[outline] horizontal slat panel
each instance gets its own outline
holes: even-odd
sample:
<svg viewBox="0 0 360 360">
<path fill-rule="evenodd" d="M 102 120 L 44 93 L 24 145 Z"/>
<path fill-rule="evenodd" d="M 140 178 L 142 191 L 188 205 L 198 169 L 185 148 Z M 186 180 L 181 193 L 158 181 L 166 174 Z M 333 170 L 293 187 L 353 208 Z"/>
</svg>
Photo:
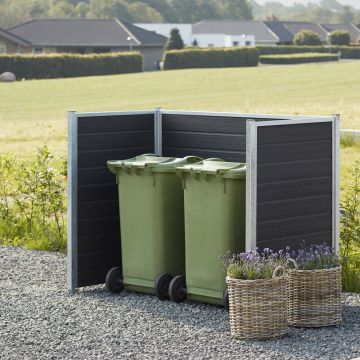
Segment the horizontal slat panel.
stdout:
<svg viewBox="0 0 360 360">
<path fill-rule="evenodd" d="M 305 179 L 311 177 L 316 177 L 331 176 L 332 172 L 332 159 L 322 159 L 320 160 L 311 160 L 303 161 L 295 163 L 284 163 L 276 164 L 268 163 L 265 165 L 258 165 L 257 175 L 259 184 L 278 181 L 282 181 L 300 179 Z"/>
<path fill-rule="evenodd" d="M 78 171 L 79 178 L 78 176 L 78 185 L 80 186 L 85 185 L 89 185 L 103 183 L 109 183 L 114 182 L 115 185 L 116 181 L 116 176 L 112 173 L 110 171 L 107 166 L 103 166 L 105 167 L 96 168 L 80 169 Z"/>
<path fill-rule="evenodd" d="M 153 131 L 154 121 L 154 114 L 145 114 L 143 115 L 125 115 L 115 116 L 117 115 L 107 116 L 81 117 L 78 120 L 78 134 L 88 134 L 92 133 L 97 134 L 101 132 L 109 132 L 118 131 L 120 127 L 123 131 L 130 130 L 132 131 L 137 130 L 146 130 Z"/>
<path fill-rule="evenodd" d="M 320 140 L 316 142 L 291 143 L 260 145 L 258 146 L 257 155 L 257 159 L 259 164 L 267 163 L 276 161 L 277 162 L 290 161 L 309 160 L 313 160 L 321 158 L 331 158 L 332 154 L 332 144 L 331 140 Z"/>
<path fill-rule="evenodd" d="M 291 142 L 300 141 L 330 139 L 331 141 L 332 135 L 332 122 L 322 122 L 320 123 L 300 124 L 288 125 L 266 126 L 262 127 L 258 127 L 258 144 L 278 144 L 282 142 Z"/>
<path fill-rule="evenodd" d="M 277 251 L 283 249 L 287 246 L 290 246 L 290 251 L 296 251 L 303 248 L 305 241 L 305 246 L 309 246 L 311 244 L 321 244 L 325 242 L 330 246 L 332 245 L 332 231 L 325 231 L 325 232 L 305 234 L 302 234 L 298 236 L 274 239 L 270 241 L 258 241 L 257 244 L 260 249 L 267 248 Z"/>
<path fill-rule="evenodd" d="M 167 130 L 176 131 L 201 132 L 211 133 L 246 134 L 246 118 L 213 116 L 193 115 L 168 115 L 164 114 L 162 117 L 162 127 L 164 131 L 169 131 Z"/>
<path fill-rule="evenodd" d="M 78 154 L 78 161 L 81 166 L 80 168 L 86 168 L 93 167 L 106 166 L 107 160 L 119 160 L 128 159 L 141 154 L 150 153 L 154 151 L 154 146 L 146 147 L 139 146 L 139 147 L 126 148 L 122 148 L 103 150 L 81 151 Z"/>
<path fill-rule="evenodd" d="M 117 198 L 118 194 L 118 190 L 117 186 L 115 182 L 112 184 L 105 184 L 103 185 L 99 184 L 91 186 L 79 186 L 78 191 L 78 203 L 85 202 L 93 201 L 112 200 Z"/>
<path fill-rule="evenodd" d="M 268 220 L 279 219 L 297 216 L 303 216 L 308 215 L 328 212 L 332 205 L 332 195 L 327 195 L 319 198 L 319 196 L 311 198 L 298 198 L 300 199 L 282 201 L 262 203 L 258 203 L 258 215 L 257 219 L 259 222 Z"/>
<path fill-rule="evenodd" d="M 322 178 L 318 178 L 302 179 L 288 182 L 261 184 L 258 185 L 257 199 L 259 203 L 263 202 L 281 200 L 298 198 L 303 197 L 308 197 L 320 195 L 324 195 L 331 194 L 332 188 L 331 177 L 326 177 Z"/>
<path fill-rule="evenodd" d="M 121 255 L 119 249 L 114 250 L 106 251 L 99 250 L 91 253 L 85 253 L 78 256 L 78 265 L 81 271 L 85 271 L 93 269 L 100 268 L 104 266 L 105 263 L 110 265 L 109 269 L 111 268 L 111 264 L 121 264 Z"/>
<path fill-rule="evenodd" d="M 100 214 L 104 217 L 109 217 L 118 216 L 119 212 L 119 205 L 117 197 L 116 199 L 108 201 L 87 202 L 83 202 L 78 204 L 78 220 L 92 219 L 96 217 Z"/>
<path fill-rule="evenodd" d="M 208 158 L 214 158 L 212 157 L 220 158 L 227 161 L 240 162 L 246 162 L 246 156 L 245 152 L 234 152 L 214 150 L 205 150 L 195 149 L 181 148 L 163 147 L 163 156 L 182 157 L 190 155 L 198 156 L 205 159 Z"/>
<path fill-rule="evenodd" d="M 121 249 L 120 232 L 118 232 L 111 234 L 102 234 L 94 236 L 84 236 L 79 238 L 78 250 L 80 254 L 92 253 L 99 252 L 119 251 Z"/>
<path fill-rule="evenodd" d="M 245 151 L 246 147 L 245 143 L 246 141 L 245 136 L 241 135 L 219 135 L 200 133 L 181 133 L 171 132 L 165 131 L 167 132 L 163 132 L 163 147 L 178 147 L 198 149 L 224 150 L 235 151 Z"/>
<path fill-rule="evenodd" d="M 91 134 L 87 135 L 79 136 L 78 140 L 78 144 L 80 151 L 89 150 L 102 150 L 118 148 L 124 148 L 128 147 L 132 148 L 137 146 L 146 147 L 152 147 L 154 143 L 154 137 L 152 131 L 138 131 L 136 132 L 127 132 L 107 133 Z"/>
<path fill-rule="evenodd" d="M 313 233 L 317 232 L 330 231 L 332 228 L 332 217 L 331 213 L 327 214 L 323 214 L 313 215 L 305 217 L 297 217 L 285 219 L 281 219 L 277 221 L 261 222 L 257 222 L 257 240 L 259 243 L 270 240 L 278 238 L 291 237 L 305 233 Z"/>
<path fill-rule="evenodd" d="M 108 234 L 115 233 L 120 231 L 120 222 L 119 217 L 116 216 L 112 217 L 100 218 L 101 214 L 97 216 L 99 216 L 100 217 L 87 220 L 82 220 L 78 221 L 78 234 L 82 237 L 90 236 L 95 235 Z"/>
</svg>

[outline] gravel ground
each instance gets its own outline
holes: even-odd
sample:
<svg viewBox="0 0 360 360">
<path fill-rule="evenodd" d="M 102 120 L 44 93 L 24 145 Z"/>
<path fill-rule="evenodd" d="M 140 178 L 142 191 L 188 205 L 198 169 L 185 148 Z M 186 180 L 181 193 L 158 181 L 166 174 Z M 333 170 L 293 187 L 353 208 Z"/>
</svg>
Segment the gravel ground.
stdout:
<svg viewBox="0 0 360 360">
<path fill-rule="evenodd" d="M 0 359 L 166 359 L 323 359 L 352 359 L 360 357 L 360 299 L 350 295 L 344 299 L 344 322 L 340 327 L 317 329 L 290 329 L 288 337 L 277 340 L 258 342 L 247 342 L 232 340 L 229 335 L 227 311 L 217 307 L 192 303 L 174 304 L 170 302 L 160 302 L 155 297 L 125 292 L 120 295 L 110 295 L 103 286 L 90 287 L 79 291 L 74 297 L 69 295 L 66 286 L 66 260 L 64 256 L 56 253 L 38 252 L 9 247 L 0 247 Z"/>
</svg>

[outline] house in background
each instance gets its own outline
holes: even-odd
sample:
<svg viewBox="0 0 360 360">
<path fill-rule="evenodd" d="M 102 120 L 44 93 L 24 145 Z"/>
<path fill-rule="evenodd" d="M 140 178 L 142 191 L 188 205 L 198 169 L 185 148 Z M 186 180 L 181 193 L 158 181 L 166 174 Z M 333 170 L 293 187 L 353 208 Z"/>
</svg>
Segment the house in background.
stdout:
<svg viewBox="0 0 360 360">
<path fill-rule="evenodd" d="M 203 20 L 192 25 L 192 33 L 194 37 L 199 43 L 202 42 L 204 46 L 217 46 L 236 46 L 240 45 L 244 46 L 257 45 L 276 45 L 278 41 L 277 36 L 268 29 L 263 22 L 259 21 L 235 20 Z M 222 40 L 223 45 L 220 44 Z"/>
<path fill-rule="evenodd" d="M 321 26 L 327 33 L 331 33 L 332 31 L 339 30 L 344 30 L 349 32 L 351 37 L 351 41 L 352 43 L 356 43 L 360 37 L 360 29 L 353 24 L 351 23 L 346 23 L 344 24 L 321 24 Z"/>
<path fill-rule="evenodd" d="M 181 36 L 185 46 L 191 46 L 193 41 L 192 32 L 192 24 L 188 23 L 137 23 L 133 25 L 135 25 L 146 30 L 151 31 L 164 36 L 168 38 L 172 29 L 177 28 Z"/>
<path fill-rule="evenodd" d="M 31 45 L 28 41 L 13 34 L 5 30 L 0 28 L 0 55 L 7 54 L 9 53 L 12 54 L 22 53 L 31 50 Z"/>
<path fill-rule="evenodd" d="M 33 20 L 13 27 L 7 30 L 8 33 L 17 38 L 22 39 L 27 42 L 27 46 L 23 46 L 19 52 L 39 54 L 48 53 L 78 53 L 82 54 L 91 53 L 98 53 L 117 52 L 134 50 L 139 51 L 143 54 L 144 60 L 144 70 L 156 70 L 163 55 L 163 51 L 167 38 L 161 35 L 154 33 L 117 19 L 43 19 L 39 20 Z M 10 48 L 5 52 L 10 53 L 17 53 Z"/>
</svg>

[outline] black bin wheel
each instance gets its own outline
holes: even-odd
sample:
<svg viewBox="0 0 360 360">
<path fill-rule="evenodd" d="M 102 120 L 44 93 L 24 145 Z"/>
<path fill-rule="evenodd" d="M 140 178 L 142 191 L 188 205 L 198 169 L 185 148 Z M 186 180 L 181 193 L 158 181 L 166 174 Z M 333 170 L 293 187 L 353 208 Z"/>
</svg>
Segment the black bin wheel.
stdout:
<svg viewBox="0 0 360 360">
<path fill-rule="evenodd" d="M 170 283 L 173 278 L 174 277 L 170 274 L 162 274 L 156 278 L 155 283 L 155 293 L 158 299 L 160 300 L 164 300 L 169 299 L 169 287 Z"/>
<path fill-rule="evenodd" d="M 223 303 L 224 307 L 228 312 L 229 310 L 229 298 L 228 289 L 225 289 L 223 293 Z"/>
<path fill-rule="evenodd" d="M 113 268 L 109 270 L 106 276 L 105 282 L 108 289 L 111 293 L 113 293 L 117 294 L 123 291 L 124 287 L 122 277 L 122 273 L 120 267 L 113 267 Z"/>
<path fill-rule="evenodd" d="M 169 287 L 169 296 L 171 300 L 177 303 L 179 303 L 185 301 L 187 297 L 186 286 L 186 282 L 185 277 L 181 276 L 175 276 L 171 281 Z"/>
</svg>

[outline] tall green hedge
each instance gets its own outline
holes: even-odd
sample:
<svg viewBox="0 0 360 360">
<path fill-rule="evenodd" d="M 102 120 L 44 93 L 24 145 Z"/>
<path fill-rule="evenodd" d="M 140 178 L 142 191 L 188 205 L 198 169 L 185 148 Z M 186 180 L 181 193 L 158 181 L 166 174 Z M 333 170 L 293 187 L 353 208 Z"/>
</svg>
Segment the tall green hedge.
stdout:
<svg viewBox="0 0 360 360">
<path fill-rule="evenodd" d="M 287 46 L 258 46 L 258 48 L 260 55 L 288 54 L 300 53 L 304 53 L 308 52 L 313 53 L 336 53 L 341 52 L 341 58 L 346 59 L 360 59 L 360 46 L 294 46 L 291 45 Z"/>
<path fill-rule="evenodd" d="M 303 53 L 299 54 L 290 54 L 260 55 L 260 62 L 263 64 L 297 64 L 304 63 L 319 62 L 334 61 L 338 61 L 338 54 L 314 53 Z"/>
<path fill-rule="evenodd" d="M 165 53 L 164 62 L 164 69 L 167 70 L 172 69 L 195 68 L 206 68 L 229 67 L 237 67 L 258 66 L 259 56 L 258 50 L 254 47 L 237 47 L 235 48 L 226 48 L 198 49 L 192 48 L 190 49 L 169 51 Z"/>
<path fill-rule="evenodd" d="M 33 79 L 56 78 L 116 74 L 139 72 L 143 71 L 143 58 L 141 54 L 136 52 L 118 52 L 120 53 L 102 54 L 88 54 L 84 55 L 74 54 L 29 55 L 8 55 L 0 56 L 0 73 L 8 71 L 12 72 L 16 75 L 17 79 Z"/>
</svg>

